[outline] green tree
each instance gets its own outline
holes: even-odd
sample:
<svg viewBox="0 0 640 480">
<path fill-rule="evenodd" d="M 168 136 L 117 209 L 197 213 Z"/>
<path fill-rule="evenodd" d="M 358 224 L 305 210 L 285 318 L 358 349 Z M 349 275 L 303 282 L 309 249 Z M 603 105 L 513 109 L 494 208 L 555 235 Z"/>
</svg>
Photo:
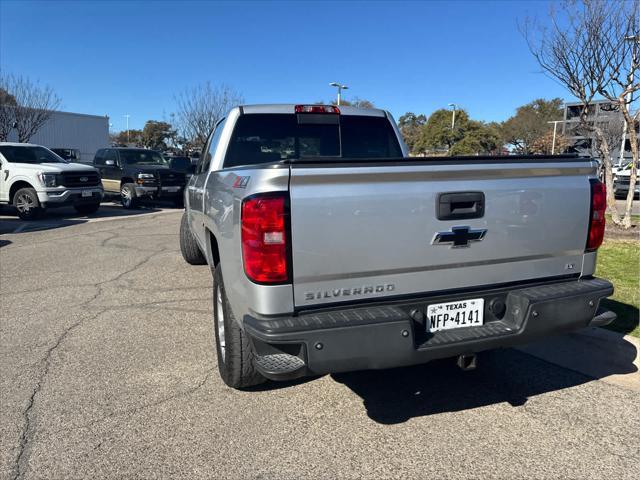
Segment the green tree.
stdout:
<svg viewBox="0 0 640 480">
<path fill-rule="evenodd" d="M 501 147 L 500 134 L 494 125 L 486 124 L 482 122 L 473 120 L 469 120 L 464 127 L 464 135 L 462 139 L 454 144 L 449 151 L 450 155 L 468 155 L 489 154 L 494 153 Z"/>
<path fill-rule="evenodd" d="M 424 114 L 417 115 L 411 112 L 407 112 L 399 118 L 398 125 L 401 133 L 405 142 L 409 148 L 410 152 L 414 154 L 423 153 L 423 152 L 416 148 L 418 144 L 423 128 L 427 120 Z"/>
<path fill-rule="evenodd" d="M 150 120 L 146 122 L 146 123 L 142 132 L 142 143 L 145 147 L 157 150 L 165 150 L 167 147 L 167 141 L 174 137 L 175 133 L 172 127 L 169 123 L 160 121 Z"/>
<path fill-rule="evenodd" d="M 555 98 L 551 100 L 537 99 L 527 104 L 517 108 L 516 114 L 504 122 L 502 126 L 502 132 L 504 136 L 505 143 L 512 145 L 517 153 L 524 154 L 531 153 L 531 148 L 534 143 L 548 132 L 550 128 L 549 121 L 560 120 L 563 118 L 563 100 L 559 98 Z"/>
<path fill-rule="evenodd" d="M 127 132 L 126 130 L 120 132 L 115 135 L 116 142 L 120 145 L 135 146 L 143 146 L 142 135 L 142 130 L 131 129 Z"/>
<path fill-rule="evenodd" d="M 374 104 L 370 101 L 365 99 L 361 99 L 357 97 L 353 97 L 352 101 L 341 97 L 341 106 L 351 106 L 359 108 L 376 108 Z M 337 99 L 330 100 L 332 101 L 326 102 L 321 100 L 314 103 L 320 105 L 337 105 Z"/>
<path fill-rule="evenodd" d="M 469 121 L 469 117 L 466 111 L 462 110 L 456 111 L 454 128 L 452 128 L 452 110 L 441 109 L 436 111 L 430 116 L 422 129 L 422 133 L 417 142 L 416 148 L 422 151 L 433 150 L 445 150 L 449 151 L 453 145 L 463 139 Z"/>
</svg>

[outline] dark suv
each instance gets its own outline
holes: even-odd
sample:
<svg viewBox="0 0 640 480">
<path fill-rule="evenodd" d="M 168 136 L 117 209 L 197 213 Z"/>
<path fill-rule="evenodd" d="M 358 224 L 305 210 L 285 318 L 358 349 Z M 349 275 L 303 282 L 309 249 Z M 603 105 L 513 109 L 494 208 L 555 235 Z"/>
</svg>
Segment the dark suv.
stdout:
<svg viewBox="0 0 640 480">
<path fill-rule="evenodd" d="M 94 160 L 94 166 L 100 171 L 105 194 L 120 194 L 122 203 L 125 208 L 135 208 L 141 199 L 169 199 L 177 206 L 182 206 L 185 183 L 185 174 L 170 167 L 169 161 L 156 151 L 139 148 L 105 148 L 97 151 Z"/>
</svg>

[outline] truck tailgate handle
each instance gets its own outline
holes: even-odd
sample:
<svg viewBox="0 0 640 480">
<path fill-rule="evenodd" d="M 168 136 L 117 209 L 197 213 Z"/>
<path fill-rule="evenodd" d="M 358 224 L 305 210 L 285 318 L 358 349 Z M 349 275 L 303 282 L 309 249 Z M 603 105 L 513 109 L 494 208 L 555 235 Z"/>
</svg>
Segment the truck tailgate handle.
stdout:
<svg viewBox="0 0 640 480">
<path fill-rule="evenodd" d="M 485 197 L 483 192 L 449 192 L 447 193 L 441 193 L 437 195 L 436 209 L 437 219 L 442 220 L 454 220 L 480 218 L 484 216 Z"/>
</svg>

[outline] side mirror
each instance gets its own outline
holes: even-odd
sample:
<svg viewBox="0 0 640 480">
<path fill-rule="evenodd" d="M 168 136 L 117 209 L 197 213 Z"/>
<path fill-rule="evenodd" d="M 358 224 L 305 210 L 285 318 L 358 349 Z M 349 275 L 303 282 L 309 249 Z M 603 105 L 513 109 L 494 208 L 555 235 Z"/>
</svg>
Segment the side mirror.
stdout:
<svg viewBox="0 0 640 480">
<path fill-rule="evenodd" d="M 113 160 L 105 160 L 105 166 L 115 166 L 115 161 Z"/>
</svg>

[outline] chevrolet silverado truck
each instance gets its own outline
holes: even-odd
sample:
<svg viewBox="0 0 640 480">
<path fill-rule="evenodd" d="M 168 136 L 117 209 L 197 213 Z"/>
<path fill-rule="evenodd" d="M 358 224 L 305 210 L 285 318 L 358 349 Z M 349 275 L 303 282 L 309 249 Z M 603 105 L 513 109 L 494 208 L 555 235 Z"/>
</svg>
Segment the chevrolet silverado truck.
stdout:
<svg viewBox="0 0 640 480">
<path fill-rule="evenodd" d="M 14 205 L 19 217 L 24 220 L 33 220 L 43 215 L 47 208 L 66 206 L 73 206 L 79 214 L 87 215 L 97 212 L 103 197 L 103 190 L 98 172 L 91 166 L 68 162 L 47 148 L 38 145 L 19 143 L 0 143 L 0 204 Z"/>
<path fill-rule="evenodd" d="M 185 185 L 185 173 L 170 167 L 170 162 L 157 151 L 139 148 L 105 148 L 97 151 L 94 158 L 94 165 L 99 171 L 102 177 L 102 182 L 106 193 L 120 195 L 122 206 L 127 209 L 137 208 L 141 200 L 169 200 L 177 206 L 182 207 L 183 193 Z"/>
<path fill-rule="evenodd" d="M 546 336 L 610 323 L 616 315 L 601 306 L 601 300 L 613 293 L 612 283 L 595 277 L 597 250 L 604 236 L 605 190 L 597 178 L 595 161 L 572 156 L 411 157 L 390 114 L 384 110 L 314 105 L 258 105 L 233 108 L 216 126 L 204 148 L 196 171 L 187 185 L 180 235 L 182 256 L 190 264 L 209 264 L 213 273 L 213 320 L 219 371 L 224 382 L 237 389 L 265 381 L 365 369 L 379 369 L 425 363 L 438 358 L 455 357 L 463 370 L 475 367 L 476 352 L 523 343 Z"/>
</svg>

